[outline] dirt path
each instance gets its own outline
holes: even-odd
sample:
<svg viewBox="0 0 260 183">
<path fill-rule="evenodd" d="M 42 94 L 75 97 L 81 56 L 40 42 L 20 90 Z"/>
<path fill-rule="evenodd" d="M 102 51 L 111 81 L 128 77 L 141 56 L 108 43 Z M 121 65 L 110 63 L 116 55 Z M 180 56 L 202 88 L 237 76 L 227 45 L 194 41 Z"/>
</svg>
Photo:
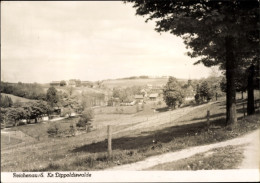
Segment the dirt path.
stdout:
<svg viewBox="0 0 260 183">
<path fill-rule="evenodd" d="M 166 153 L 164 154 L 151 157 L 139 162 L 114 167 L 106 170 L 143 170 L 154 166 L 160 164 L 176 161 L 185 158 L 187 158 L 198 153 L 203 153 L 208 151 L 214 148 L 218 148 L 223 147 L 230 145 L 246 145 L 245 148 L 245 156 L 244 160 L 239 168 L 241 169 L 250 168 L 259 168 L 259 138 L 260 130 L 258 129 L 249 134 L 233 139 L 222 142 L 206 145 L 193 147 L 182 150 L 175 152 Z"/>
<path fill-rule="evenodd" d="M 254 138 L 252 138 L 250 142 L 246 147 L 245 145 L 244 153 L 244 157 L 245 157 L 242 163 L 238 168 L 241 169 L 260 169 L 260 149 L 259 151 L 260 143 L 260 132 L 258 129 L 258 134 L 256 131 Z"/>
</svg>

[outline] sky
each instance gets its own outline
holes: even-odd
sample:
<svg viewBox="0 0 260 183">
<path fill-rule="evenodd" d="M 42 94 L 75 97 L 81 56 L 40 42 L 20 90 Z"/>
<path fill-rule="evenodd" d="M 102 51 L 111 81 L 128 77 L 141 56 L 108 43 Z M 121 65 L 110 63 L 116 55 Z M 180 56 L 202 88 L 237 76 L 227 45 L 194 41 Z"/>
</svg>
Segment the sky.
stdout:
<svg viewBox="0 0 260 183">
<path fill-rule="evenodd" d="M 145 17 L 135 15 L 135 10 L 130 3 L 125 4 L 120 1 L 112 1 L 108 2 L 102 1 L 62 1 L 48 2 L 40 1 L 36 2 L 24 1 L 1 1 L 1 80 L 11 82 L 30 82 L 47 83 L 53 81 L 76 79 L 93 81 L 143 75 L 156 76 L 163 76 L 168 75 L 184 79 L 197 79 L 208 76 L 212 70 L 201 65 L 192 65 L 197 59 L 192 59 L 186 55 L 187 51 L 181 38 L 175 36 L 169 33 L 159 33 L 154 30 L 155 26 L 154 22 L 145 23 Z"/>
</svg>

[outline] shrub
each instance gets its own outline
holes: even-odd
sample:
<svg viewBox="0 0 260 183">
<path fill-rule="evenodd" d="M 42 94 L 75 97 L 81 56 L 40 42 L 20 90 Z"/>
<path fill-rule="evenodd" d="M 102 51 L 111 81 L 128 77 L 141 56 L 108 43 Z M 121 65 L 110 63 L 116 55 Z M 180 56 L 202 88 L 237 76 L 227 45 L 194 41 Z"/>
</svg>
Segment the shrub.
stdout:
<svg viewBox="0 0 260 183">
<path fill-rule="evenodd" d="M 198 105 L 200 102 L 201 102 L 199 94 L 197 93 L 195 96 L 195 100 Z"/>
<path fill-rule="evenodd" d="M 51 137 L 57 136 L 59 132 L 60 128 L 57 124 L 53 124 L 55 125 L 51 125 L 47 130 L 48 135 Z"/>
<path fill-rule="evenodd" d="M 77 127 L 86 129 L 86 123 L 81 117 L 76 125 Z"/>
<path fill-rule="evenodd" d="M 69 131 L 70 135 L 75 136 L 75 129 L 72 123 L 70 126 L 70 130 Z"/>
<path fill-rule="evenodd" d="M 162 101 L 158 101 L 157 105 L 162 105 Z"/>
<path fill-rule="evenodd" d="M 82 128 L 86 130 L 86 127 L 87 125 L 90 126 L 91 122 L 91 121 L 94 117 L 94 112 L 90 109 L 85 109 L 82 114 L 81 117 L 76 125 L 77 127 Z M 90 129 L 88 126 L 88 132 Z"/>
</svg>

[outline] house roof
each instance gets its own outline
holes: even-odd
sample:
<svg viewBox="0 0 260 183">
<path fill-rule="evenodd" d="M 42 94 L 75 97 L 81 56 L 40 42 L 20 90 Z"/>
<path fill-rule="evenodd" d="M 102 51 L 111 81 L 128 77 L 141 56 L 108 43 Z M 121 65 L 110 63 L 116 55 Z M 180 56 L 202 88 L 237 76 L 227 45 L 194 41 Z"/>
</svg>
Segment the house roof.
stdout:
<svg viewBox="0 0 260 183">
<path fill-rule="evenodd" d="M 135 95 L 135 97 L 133 98 L 138 99 L 143 99 L 144 98 L 143 95 Z"/>
<path fill-rule="evenodd" d="M 154 98 L 158 97 L 158 93 L 154 93 L 149 95 L 150 98 Z"/>
</svg>

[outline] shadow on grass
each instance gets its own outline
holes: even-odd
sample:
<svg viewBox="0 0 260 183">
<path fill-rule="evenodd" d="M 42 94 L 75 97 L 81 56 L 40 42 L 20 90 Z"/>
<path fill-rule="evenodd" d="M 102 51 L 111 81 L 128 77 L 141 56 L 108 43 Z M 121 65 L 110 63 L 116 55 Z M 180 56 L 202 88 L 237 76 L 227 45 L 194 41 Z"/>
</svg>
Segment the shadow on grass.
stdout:
<svg viewBox="0 0 260 183">
<path fill-rule="evenodd" d="M 225 117 L 225 113 L 220 113 L 216 114 L 210 115 L 210 118 Z M 206 114 L 205 117 L 195 118 L 192 119 L 194 120 L 205 120 L 206 118 Z"/>
<path fill-rule="evenodd" d="M 209 103 L 207 102 L 203 102 L 205 103 L 195 104 L 189 104 L 183 105 L 179 107 L 174 108 L 176 109 L 172 108 L 172 109 L 169 107 L 167 107 L 157 108 L 156 111 L 161 112 L 165 112 L 173 110 L 171 111 L 173 111 L 180 108 L 191 107 L 195 107 L 203 105 Z"/>
<path fill-rule="evenodd" d="M 166 112 L 170 110 L 168 107 L 163 107 L 161 108 L 157 108 L 156 111 L 161 112 Z"/>
<path fill-rule="evenodd" d="M 122 150 L 132 150 L 149 147 L 153 145 L 153 140 L 155 139 L 159 142 L 166 143 L 171 141 L 175 138 L 184 137 L 188 134 L 191 136 L 195 134 L 204 130 L 205 130 L 205 122 L 196 123 L 192 124 L 188 124 L 170 127 L 165 128 L 161 130 L 151 131 L 149 131 L 145 132 L 145 135 L 141 135 L 134 137 L 123 137 L 117 138 L 112 140 L 112 144 L 113 150 L 119 149 Z M 79 147 L 72 150 L 72 152 L 91 152 L 89 153 L 106 152 L 107 150 L 107 140 L 105 140 L 100 142 L 84 145 Z M 223 117 L 220 119 L 213 120 L 212 119 L 211 124 L 216 124 L 222 126 L 224 126 L 225 121 Z"/>
</svg>

